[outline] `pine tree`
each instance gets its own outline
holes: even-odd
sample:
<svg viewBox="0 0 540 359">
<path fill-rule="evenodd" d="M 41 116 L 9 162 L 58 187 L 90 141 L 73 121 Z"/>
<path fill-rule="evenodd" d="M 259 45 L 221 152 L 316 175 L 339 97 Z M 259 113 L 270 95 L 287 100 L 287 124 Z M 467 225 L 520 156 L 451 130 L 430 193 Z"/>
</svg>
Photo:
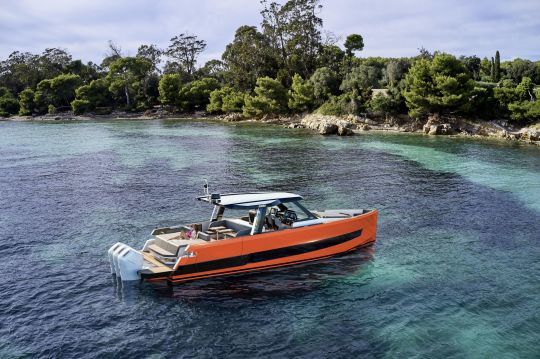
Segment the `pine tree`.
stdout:
<svg viewBox="0 0 540 359">
<path fill-rule="evenodd" d="M 493 57 L 491 57 L 490 68 L 490 74 L 492 82 L 496 82 L 495 77 L 495 62 Z"/>
<path fill-rule="evenodd" d="M 498 50 L 497 50 L 495 55 L 494 66 L 494 82 L 498 82 L 500 79 L 500 54 Z"/>
</svg>

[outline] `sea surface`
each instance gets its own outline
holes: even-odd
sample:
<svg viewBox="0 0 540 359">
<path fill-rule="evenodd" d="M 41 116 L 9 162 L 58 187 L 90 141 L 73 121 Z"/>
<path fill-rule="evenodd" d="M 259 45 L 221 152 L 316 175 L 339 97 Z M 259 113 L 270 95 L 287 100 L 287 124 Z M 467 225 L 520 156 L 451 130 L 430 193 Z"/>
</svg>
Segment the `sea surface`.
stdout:
<svg viewBox="0 0 540 359">
<path fill-rule="evenodd" d="M 371 358 L 540 358 L 540 148 L 523 144 L 414 135 L 369 133 L 352 137 L 323 137 L 306 131 L 252 124 L 236 125 L 190 120 L 114 121 L 83 122 L 0 122 L 0 358 Z M 291 268 L 172 286 L 118 282 L 110 273 L 106 252 L 118 240 L 140 249 L 153 228 L 207 219 L 212 209 L 193 198 L 202 193 L 203 179 L 208 179 L 212 192 L 287 191 L 302 193 L 309 208 L 376 208 L 380 211 L 376 245 L 345 256 Z"/>
</svg>

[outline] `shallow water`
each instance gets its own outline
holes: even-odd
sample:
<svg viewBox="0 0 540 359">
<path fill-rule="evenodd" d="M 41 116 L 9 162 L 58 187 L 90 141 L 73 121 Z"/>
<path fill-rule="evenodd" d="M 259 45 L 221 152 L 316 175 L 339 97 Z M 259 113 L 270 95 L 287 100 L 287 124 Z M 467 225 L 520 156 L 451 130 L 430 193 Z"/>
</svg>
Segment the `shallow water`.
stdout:
<svg viewBox="0 0 540 359">
<path fill-rule="evenodd" d="M 0 283 L 0 358 L 9 357 L 270 357 L 531 357 L 540 357 L 540 148 L 504 142 L 425 137 L 420 135 L 369 134 L 347 138 L 323 137 L 304 131 L 257 125 L 226 125 L 218 123 L 168 120 L 64 123 L 26 123 L 0 122 L 0 251 L 3 273 Z M 202 191 L 202 178 L 208 178 L 213 191 L 282 190 L 302 193 L 311 209 L 365 207 L 380 210 L 377 244 L 346 256 L 298 267 L 187 284 L 173 287 L 117 283 L 110 273 L 105 251 L 118 240 L 140 248 L 154 226 L 177 224 L 207 218 L 210 209 L 192 199 Z"/>
</svg>

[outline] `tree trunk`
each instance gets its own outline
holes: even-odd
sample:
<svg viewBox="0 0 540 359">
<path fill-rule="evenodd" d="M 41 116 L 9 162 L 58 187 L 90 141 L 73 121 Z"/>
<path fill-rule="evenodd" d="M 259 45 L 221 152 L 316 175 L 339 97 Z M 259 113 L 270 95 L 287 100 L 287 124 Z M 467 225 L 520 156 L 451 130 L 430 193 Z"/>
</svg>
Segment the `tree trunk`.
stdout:
<svg viewBox="0 0 540 359">
<path fill-rule="evenodd" d="M 131 103 L 130 99 L 129 92 L 127 84 L 124 87 L 125 94 L 126 98 L 126 103 L 128 108 L 130 107 Z"/>
</svg>

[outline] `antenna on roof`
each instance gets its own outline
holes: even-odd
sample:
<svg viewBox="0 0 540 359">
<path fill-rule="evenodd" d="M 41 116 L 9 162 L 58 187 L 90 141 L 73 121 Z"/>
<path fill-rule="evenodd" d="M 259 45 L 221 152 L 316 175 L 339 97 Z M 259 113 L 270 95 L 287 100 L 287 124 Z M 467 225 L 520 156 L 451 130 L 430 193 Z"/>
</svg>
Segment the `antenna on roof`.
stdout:
<svg viewBox="0 0 540 359">
<path fill-rule="evenodd" d="M 207 179 L 203 179 L 204 183 L 204 194 L 208 197 L 210 196 L 209 189 L 209 187 Z"/>
</svg>

